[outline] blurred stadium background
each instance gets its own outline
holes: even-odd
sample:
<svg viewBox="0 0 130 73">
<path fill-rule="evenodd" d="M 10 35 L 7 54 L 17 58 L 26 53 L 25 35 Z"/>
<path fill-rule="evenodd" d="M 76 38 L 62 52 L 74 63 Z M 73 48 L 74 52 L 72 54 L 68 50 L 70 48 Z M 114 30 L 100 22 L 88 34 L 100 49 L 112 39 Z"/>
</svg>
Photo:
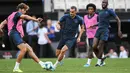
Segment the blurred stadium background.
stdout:
<svg viewBox="0 0 130 73">
<path fill-rule="evenodd" d="M 51 19 L 53 23 L 54 27 L 55 25 L 57 20 L 66 13 L 68 13 L 71 6 L 76 6 L 78 8 L 78 12 L 77 14 L 83 17 L 86 13 L 87 13 L 85 9 L 87 4 L 90 3 L 94 3 L 97 7 L 97 11 L 101 9 L 101 1 L 103 0 L 0 0 L 0 21 L 1 21 L 7 18 L 8 15 L 12 12 L 16 10 L 16 6 L 20 3 L 23 2 L 29 5 L 30 7 L 30 9 L 28 13 L 30 15 L 36 15 L 38 17 L 42 17 L 44 20 L 45 22 L 47 19 Z M 110 20 L 110 23 L 112 28 L 109 29 L 111 30 L 110 32 L 109 41 L 106 46 L 106 50 L 105 52 L 107 53 L 109 49 L 113 48 L 117 50 L 116 51 L 119 55 L 120 49 L 119 51 L 119 46 L 121 45 L 125 46 L 129 53 L 130 49 L 130 44 L 129 46 L 130 40 L 130 30 L 129 32 L 130 24 L 130 0 L 107 0 L 109 1 L 109 5 L 108 7 L 113 9 L 117 14 L 121 20 L 122 26 L 123 38 L 121 39 L 120 40 L 117 36 L 117 25 L 115 20 L 113 19 Z M 10 56 L 10 53 L 13 58 L 17 57 L 16 56 L 16 54 L 18 50 L 14 48 L 12 49 L 9 42 L 8 37 L 6 34 L 7 33 L 7 29 L 5 26 L 4 30 L 5 35 L 0 37 L 0 58 L 4 58 L 4 56 L 9 54 Z M 56 48 L 60 37 L 60 33 L 56 30 L 55 34 L 56 36 L 54 43 L 52 43 L 53 52 L 55 52 L 55 48 Z M 70 53 L 71 55 L 67 55 L 70 57 L 76 57 L 77 52 L 86 52 L 86 48 L 81 47 L 81 49 L 75 48 L 79 50 L 78 51 L 73 53 Z M 85 42 L 85 34 L 83 34 L 82 38 L 82 42 Z M 26 35 L 24 38 L 25 41 L 28 42 L 27 39 L 28 39 L 27 34 Z M 23 26 L 24 26 L 24 29 L 26 29 L 26 22 Z M 55 57 L 53 53 L 51 57 Z M 68 54 L 69 54 L 69 52 L 67 53 Z M 26 30 L 25 31 L 26 34 Z"/>
</svg>

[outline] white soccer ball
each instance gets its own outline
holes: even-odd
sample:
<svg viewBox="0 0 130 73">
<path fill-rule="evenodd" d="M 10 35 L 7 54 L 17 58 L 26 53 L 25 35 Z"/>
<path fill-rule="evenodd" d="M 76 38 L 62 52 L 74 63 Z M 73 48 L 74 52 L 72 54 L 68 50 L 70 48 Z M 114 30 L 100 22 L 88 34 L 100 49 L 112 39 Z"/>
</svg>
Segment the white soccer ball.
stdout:
<svg viewBox="0 0 130 73">
<path fill-rule="evenodd" d="M 53 63 L 51 61 L 47 61 L 46 63 L 45 61 L 45 69 L 48 70 L 53 70 L 54 68 Z"/>
</svg>

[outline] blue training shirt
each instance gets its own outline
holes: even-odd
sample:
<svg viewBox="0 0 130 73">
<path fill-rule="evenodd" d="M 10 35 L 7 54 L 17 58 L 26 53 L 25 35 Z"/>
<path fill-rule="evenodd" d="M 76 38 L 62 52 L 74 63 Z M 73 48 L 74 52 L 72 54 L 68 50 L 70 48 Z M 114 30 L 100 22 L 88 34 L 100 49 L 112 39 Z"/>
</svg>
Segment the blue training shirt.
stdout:
<svg viewBox="0 0 130 73">
<path fill-rule="evenodd" d="M 101 10 L 99 13 L 99 22 L 98 27 L 101 28 L 109 28 L 109 21 L 111 17 L 116 17 L 117 16 L 115 12 L 111 9 L 103 9 L 105 10 Z"/>
<path fill-rule="evenodd" d="M 79 32 L 78 28 L 80 27 L 78 26 L 84 24 L 83 18 L 78 15 L 77 15 L 73 18 L 69 15 L 71 14 L 66 14 L 62 17 L 61 17 L 60 21 L 59 19 L 60 23 L 64 22 L 64 26 L 61 30 L 62 36 L 62 38 L 75 38 L 75 35 Z"/>
<path fill-rule="evenodd" d="M 17 23 L 19 19 L 22 14 L 21 12 L 17 12 L 14 17 L 13 20 L 14 24 L 13 29 L 16 29 Z"/>
</svg>

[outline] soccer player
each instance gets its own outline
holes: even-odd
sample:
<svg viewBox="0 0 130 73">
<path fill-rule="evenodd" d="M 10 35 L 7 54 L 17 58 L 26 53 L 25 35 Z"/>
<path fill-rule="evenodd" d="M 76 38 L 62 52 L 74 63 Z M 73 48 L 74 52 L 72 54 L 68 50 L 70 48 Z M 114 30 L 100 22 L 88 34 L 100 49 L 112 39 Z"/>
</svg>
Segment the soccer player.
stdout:
<svg viewBox="0 0 130 73">
<path fill-rule="evenodd" d="M 96 10 L 96 6 L 93 4 L 91 3 L 86 6 L 86 10 L 88 11 L 88 14 L 84 16 L 84 21 L 86 28 L 86 33 L 88 40 L 89 44 L 88 42 L 89 46 L 88 56 L 88 60 L 87 63 L 83 66 L 85 67 L 89 67 L 91 62 L 91 60 L 93 57 L 93 50 L 92 49 L 93 39 L 95 35 L 97 28 L 97 26 L 94 26 L 98 24 L 98 16 L 95 12 Z"/>
<path fill-rule="evenodd" d="M 93 43 L 93 50 L 98 59 L 97 64 L 94 66 L 101 66 L 103 64 L 103 60 L 101 64 L 101 62 L 103 51 L 105 43 L 108 39 L 109 33 L 109 29 L 108 29 L 110 25 L 109 26 L 109 21 L 110 19 L 108 18 L 113 17 L 116 19 L 118 26 L 118 35 L 121 39 L 122 35 L 121 28 L 121 22 L 119 18 L 116 14 L 112 9 L 109 9 L 107 8 L 108 4 L 108 0 L 103 0 L 102 3 L 102 9 L 99 13 L 99 17 L 98 15 L 99 19 L 99 21 L 98 28 L 95 35 Z"/>
<path fill-rule="evenodd" d="M 44 68 L 44 62 L 40 61 L 36 55 L 34 53 L 32 49 L 28 44 L 24 42 L 22 38 L 24 35 L 22 24 L 22 20 L 24 19 L 33 20 L 37 22 L 41 22 L 43 20 L 40 18 L 36 19 L 28 15 L 26 15 L 24 14 L 28 11 L 29 7 L 29 6 L 24 3 L 20 3 L 17 7 L 17 10 L 19 11 L 14 12 L 10 15 L 9 15 L 7 19 L 5 19 L 2 23 L 1 21 L 0 28 L 1 31 L 5 24 L 6 25 L 7 23 L 8 28 L 8 32 L 9 38 L 11 42 L 12 43 L 17 47 L 20 49 L 20 53 L 17 58 L 14 69 L 13 68 L 13 72 L 22 72 L 24 71 L 20 70 L 19 66 L 21 62 L 23 57 L 24 57 L 24 56 L 27 51 L 31 58 L 36 62 L 39 63 L 42 68 Z"/>
<path fill-rule="evenodd" d="M 65 54 L 67 50 L 71 48 L 76 41 L 77 39 L 77 42 L 80 42 L 80 38 L 84 30 L 84 23 L 82 18 L 78 15 L 76 15 L 77 11 L 77 8 L 74 6 L 73 5 L 70 9 L 70 13 L 68 14 L 66 14 L 62 17 L 61 18 L 58 22 L 58 24 L 56 25 L 59 30 L 61 29 L 61 34 L 62 34 L 61 39 L 56 51 L 56 55 L 58 58 L 58 59 L 54 65 L 55 69 L 60 61 L 61 63 L 61 61 L 64 57 Z M 63 21 L 65 23 L 62 29 L 61 28 L 60 25 Z M 79 25 L 81 25 L 81 28 L 80 33 L 78 29 L 78 27 L 79 29 Z M 78 31 L 79 32 L 78 38 L 77 35 Z"/>
</svg>

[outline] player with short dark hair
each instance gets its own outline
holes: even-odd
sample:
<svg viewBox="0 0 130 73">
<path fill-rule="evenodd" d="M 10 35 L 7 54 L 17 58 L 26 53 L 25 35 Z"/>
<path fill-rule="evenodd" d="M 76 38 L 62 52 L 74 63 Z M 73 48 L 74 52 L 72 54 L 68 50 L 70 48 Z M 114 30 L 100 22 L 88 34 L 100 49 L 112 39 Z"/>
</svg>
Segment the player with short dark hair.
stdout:
<svg viewBox="0 0 130 73">
<path fill-rule="evenodd" d="M 93 50 L 98 59 L 97 64 L 94 66 L 100 66 L 104 63 L 103 62 L 101 63 L 102 56 L 104 49 L 103 51 L 105 43 L 108 39 L 109 33 L 109 28 L 110 24 L 109 23 L 110 17 L 114 17 L 117 21 L 118 27 L 118 35 L 121 39 L 122 37 L 121 26 L 121 22 L 119 18 L 116 14 L 112 9 L 108 9 L 107 6 L 108 8 L 108 0 L 103 0 L 102 3 L 102 9 L 99 13 L 99 17 L 98 15 L 99 19 L 99 21 L 98 28 L 95 35 L 93 43 Z"/>
<path fill-rule="evenodd" d="M 26 15 L 24 14 L 28 11 L 29 7 L 29 6 L 24 3 L 20 3 L 17 7 L 17 11 L 13 12 L 11 12 L 13 13 L 9 15 L 7 19 L 5 19 L 2 23 L 1 21 L 0 28 L 1 31 L 3 27 L 7 24 L 8 28 L 8 33 L 11 44 L 12 43 L 17 47 L 20 49 L 20 53 L 17 58 L 15 66 L 13 70 L 13 72 L 22 72 L 24 71 L 20 70 L 19 66 L 21 62 L 23 57 L 24 57 L 24 56 L 27 51 L 31 58 L 36 62 L 39 63 L 42 68 L 44 68 L 44 62 L 40 61 L 33 51 L 31 47 L 26 43 L 24 42 L 22 38 L 23 38 L 24 34 L 22 24 L 23 19 L 34 20 L 32 21 L 40 22 L 43 20 L 40 18 L 37 19 L 32 17 L 28 15 Z"/>
<path fill-rule="evenodd" d="M 61 18 L 58 22 L 57 26 L 56 24 L 57 28 L 57 29 L 61 30 L 61 35 L 62 33 L 61 39 L 56 51 L 56 55 L 58 58 L 58 59 L 54 65 L 55 69 L 56 68 L 58 63 L 62 61 L 61 60 L 65 57 L 64 56 L 67 50 L 71 48 L 76 41 L 79 42 L 80 42 L 80 38 L 84 30 L 84 23 L 82 18 L 78 15 L 76 15 L 77 11 L 77 8 L 74 6 L 73 5 L 70 9 L 70 13 L 68 14 L 66 14 L 62 17 Z M 63 28 L 61 29 L 60 25 L 63 21 L 65 23 Z M 79 29 L 79 25 L 81 25 L 81 28 L 80 33 L 78 29 L 78 27 Z M 77 33 L 79 32 L 79 36 L 77 36 Z"/>
</svg>

